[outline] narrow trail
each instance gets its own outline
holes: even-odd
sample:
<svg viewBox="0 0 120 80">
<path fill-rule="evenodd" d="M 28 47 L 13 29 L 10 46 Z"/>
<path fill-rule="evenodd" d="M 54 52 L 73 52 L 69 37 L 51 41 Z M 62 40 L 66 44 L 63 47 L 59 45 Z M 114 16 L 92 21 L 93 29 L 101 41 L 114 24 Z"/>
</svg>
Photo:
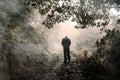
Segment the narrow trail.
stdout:
<svg viewBox="0 0 120 80">
<path fill-rule="evenodd" d="M 62 64 L 53 69 L 46 77 L 46 80 L 107 80 L 104 75 L 107 74 L 103 72 L 105 72 L 105 69 L 98 63 L 94 62 L 92 63 L 89 59 L 89 58 L 85 60 L 77 60 L 71 61 L 71 62 L 66 64 Z M 92 64 L 89 64 L 90 63 Z M 94 64 L 95 63 L 97 64 Z"/>
</svg>

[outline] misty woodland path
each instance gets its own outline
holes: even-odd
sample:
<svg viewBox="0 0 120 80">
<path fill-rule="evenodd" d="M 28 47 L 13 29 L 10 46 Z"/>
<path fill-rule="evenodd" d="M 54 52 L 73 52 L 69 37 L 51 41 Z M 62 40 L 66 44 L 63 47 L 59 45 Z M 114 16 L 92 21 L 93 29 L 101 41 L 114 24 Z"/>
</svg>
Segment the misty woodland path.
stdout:
<svg viewBox="0 0 120 80">
<path fill-rule="evenodd" d="M 96 69 L 95 67 L 97 66 L 93 65 L 94 63 L 94 61 L 92 65 L 88 63 L 92 62 L 89 60 L 91 59 L 86 59 L 84 60 L 77 60 L 71 61 L 71 62 L 66 64 L 62 64 L 58 67 L 54 68 L 47 76 L 47 78 L 46 76 L 47 80 L 105 80 L 104 73 L 104 67 L 103 70 L 99 70 L 99 68 Z M 99 66 L 99 64 L 96 65 Z"/>
</svg>

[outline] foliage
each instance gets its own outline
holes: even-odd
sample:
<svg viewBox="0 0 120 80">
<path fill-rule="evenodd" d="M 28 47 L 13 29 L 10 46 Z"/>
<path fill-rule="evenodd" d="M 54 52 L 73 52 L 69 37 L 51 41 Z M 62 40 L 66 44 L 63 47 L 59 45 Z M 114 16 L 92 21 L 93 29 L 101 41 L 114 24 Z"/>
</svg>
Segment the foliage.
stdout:
<svg viewBox="0 0 120 80">
<path fill-rule="evenodd" d="M 91 56 L 90 58 L 82 59 L 78 59 L 67 64 L 64 64 L 59 67 L 54 73 L 60 80 L 81 80 L 79 79 L 84 80 L 97 80 L 95 79 L 99 80 L 103 80 L 106 78 L 104 77 L 108 75 L 108 69 L 98 60 Z"/>
<path fill-rule="evenodd" d="M 97 59 L 93 56 L 85 60 L 82 60 L 81 63 L 82 69 L 81 67 L 82 73 L 82 74 L 84 77 L 88 77 L 101 76 L 106 76 L 108 74 L 108 70 L 103 64 L 100 60 Z"/>
<path fill-rule="evenodd" d="M 100 58 L 104 61 L 106 61 L 110 63 L 112 65 L 111 72 L 113 75 L 119 76 L 120 75 L 119 71 L 120 73 L 120 57 L 119 59 L 120 55 L 120 41 L 119 43 L 120 39 L 120 31 L 118 29 L 114 29 L 113 30 L 109 30 L 105 31 L 107 32 L 106 36 L 104 36 L 101 40 L 97 42 L 97 46 L 98 45 L 96 53 L 94 55 L 97 57 L 95 58 L 99 58 L 100 60 Z"/>
<path fill-rule="evenodd" d="M 38 8 L 41 15 L 46 17 L 45 21 L 43 23 L 46 27 L 51 28 L 54 24 L 58 23 L 63 22 L 70 19 L 71 17 L 72 21 L 78 22 L 78 26 L 75 27 L 87 28 L 89 25 L 101 27 L 99 26 L 103 25 L 101 26 L 106 26 L 109 22 L 109 10 L 113 4 L 109 4 L 109 2 L 111 3 L 118 2 L 117 5 L 119 5 L 119 0 L 106 0 L 107 2 L 102 1 L 104 0 L 77 0 L 77 2 L 73 2 L 73 0 L 60 0 L 64 2 L 62 4 L 62 5 L 59 4 L 59 0 L 20 0 L 18 6 L 15 7 L 23 7 L 21 8 L 20 9 L 13 11 L 9 12 L 11 8 L 5 9 L 6 10 L 4 11 L 9 10 L 6 12 L 8 20 L 6 19 L 2 22 L 7 23 L 7 24 L 4 37 L 5 39 L 4 43 L 2 45 L 1 53 L 6 57 L 8 64 L 8 68 L 10 69 L 6 69 L 10 72 L 11 79 L 9 80 L 42 80 L 46 73 L 50 70 L 51 70 L 51 67 L 48 67 L 48 61 L 46 57 L 46 55 L 42 54 L 36 56 L 38 57 L 33 58 L 30 56 L 26 56 L 24 53 L 24 59 L 18 60 L 20 56 L 19 57 L 14 54 L 14 50 L 16 49 L 16 45 L 19 43 L 35 43 L 33 44 L 41 43 L 42 45 L 42 41 L 41 41 L 43 37 L 38 35 L 37 34 L 31 26 L 26 25 L 27 20 L 28 22 L 28 17 L 30 17 L 26 8 L 30 5 L 34 7 L 35 9 Z M 95 57 L 95 61 L 94 59 L 86 60 L 82 65 L 80 65 L 84 67 L 80 70 L 83 70 L 82 73 L 79 69 L 80 64 L 77 61 L 70 64 L 70 66 L 66 66 L 62 67 L 61 71 L 66 72 L 59 75 L 63 75 L 62 79 L 66 77 L 66 73 L 68 78 L 68 76 L 74 76 L 70 79 L 72 80 L 75 78 L 79 78 L 79 74 L 81 78 L 81 73 L 85 76 L 86 74 L 86 70 L 88 71 L 87 75 L 92 73 L 89 72 L 93 72 L 96 73 L 96 70 L 93 69 L 99 69 L 100 72 L 97 72 L 99 74 L 105 74 L 100 71 L 105 69 L 103 65 L 99 62 L 98 64 Z M 103 58 L 104 54 L 102 52 L 106 53 L 105 55 L 107 55 L 107 59 L 118 71 L 117 75 L 119 75 L 119 70 L 120 63 L 119 56 L 119 40 L 120 38 L 115 36 L 117 33 L 113 31 L 109 31 L 105 38 L 104 36 L 104 40 L 108 40 L 111 42 L 111 46 L 110 50 L 106 50 L 106 48 L 103 48 L 103 44 L 101 40 L 101 45 L 99 45 L 100 49 L 98 49 L 98 57 Z M 50 65 L 54 65 L 59 61 L 59 57 L 57 56 L 51 61 Z M 67 72 L 71 72 L 76 74 L 78 71 L 78 77 L 77 77 Z M 104 22 L 100 22 L 96 23 L 94 21 L 99 19 Z M 89 60 L 91 64 L 83 64 L 88 62 Z M 116 34 L 112 37 L 111 34 Z M 23 6 L 23 2 L 24 2 L 24 6 Z M 119 19 L 118 22 L 119 24 Z"/>
<path fill-rule="evenodd" d="M 5 31 L 3 35 L 5 36 L 3 37 L 4 41 L 5 42 L 1 43 L 2 48 L 1 46 L 0 52 L 2 57 L 2 60 L 7 67 L 7 69 L 5 68 L 3 66 L 3 70 L 4 68 L 6 73 L 7 74 L 11 77 L 8 77 L 9 80 L 36 80 L 36 78 L 41 80 L 45 75 L 46 71 L 47 71 L 46 68 L 47 59 L 45 54 L 41 55 L 42 53 L 43 52 L 39 52 L 39 54 L 37 58 L 35 56 L 37 55 L 34 55 L 35 59 L 33 61 L 33 57 L 29 56 L 28 57 L 28 53 L 30 55 L 31 53 L 34 54 L 36 53 L 33 50 L 29 51 L 30 49 L 31 48 L 27 45 L 29 44 L 33 44 L 37 46 L 37 44 L 43 45 L 43 47 L 47 46 L 47 43 L 45 46 L 42 44 L 46 43 L 45 37 L 41 34 L 38 35 L 38 34 L 33 27 L 28 25 L 27 23 L 28 21 L 27 14 L 23 12 L 22 16 L 20 13 L 8 13 L 9 18 L 9 22 L 8 22 L 5 27 Z M 23 51 L 22 47 L 20 50 L 21 45 L 23 47 L 28 46 Z M 24 15 L 23 17 L 23 14 L 26 14 L 26 16 Z M 29 49 L 27 50 L 26 50 L 27 48 Z M 47 50 L 46 51 L 47 53 Z"/>
<path fill-rule="evenodd" d="M 31 5 L 35 8 L 38 8 L 41 15 L 43 15 L 47 16 L 45 20 L 44 22 L 43 20 L 43 24 L 47 27 L 49 28 L 53 27 L 54 24 L 58 23 L 63 22 L 70 19 L 73 21 L 78 23 L 78 25 L 76 25 L 76 28 L 85 28 L 91 25 L 94 26 L 100 27 L 101 26 L 106 26 L 109 22 L 109 12 L 110 8 L 112 8 L 113 3 L 118 4 L 119 6 L 119 3 L 116 3 L 120 1 L 118 0 L 75 0 L 77 1 L 69 0 L 27 0 L 25 3 L 25 5 Z M 100 20 L 97 24 L 95 21 L 99 19 Z"/>
</svg>

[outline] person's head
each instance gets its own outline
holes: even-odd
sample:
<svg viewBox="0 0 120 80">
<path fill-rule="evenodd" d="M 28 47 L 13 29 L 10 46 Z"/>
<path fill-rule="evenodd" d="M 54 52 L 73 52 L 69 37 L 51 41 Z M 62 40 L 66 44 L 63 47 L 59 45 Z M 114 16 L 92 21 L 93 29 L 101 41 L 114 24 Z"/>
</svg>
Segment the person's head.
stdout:
<svg viewBox="0 0 120 80">
<path fill-rule="evenodd" d="M 65 38 L 68 38 L 66 35 Z"/>
<path fill-rule="evenodd" d="M 66 35 L 65 38 L 68 38 Z"/>
</svg>

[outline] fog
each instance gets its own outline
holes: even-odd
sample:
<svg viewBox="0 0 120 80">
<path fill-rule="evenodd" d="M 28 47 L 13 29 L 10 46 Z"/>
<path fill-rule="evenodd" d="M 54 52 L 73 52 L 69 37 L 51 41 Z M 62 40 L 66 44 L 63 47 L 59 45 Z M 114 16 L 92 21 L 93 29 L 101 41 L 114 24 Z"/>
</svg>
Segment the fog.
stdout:
<svg viewBox="0 0 120 80">
<path fill-rule="evenodd" d="M 0 18 L 2 19 L 0 23 L 1 27 L 0 28 L 1 29 L 0 32 L 1 32 L 0 37 L 2 38 L 0 44 L 3 42 L 4 42 L 4 38 L 3 38 L 5 33 L 4 32 L 6 31 L 4 31 L 9 23 L 10 19 L 12 18 L 10 14 L 20 14 L 21 16 L 26 18 L 28 20 L 21 19 L 17 19 L 16 23 L 19 23 L 20 26 L 18 27 L 26 27 L 26 29 L 30 27 L 31 27 L 35 30 L 38 35 L 39 36 L 32 36 L 31 39 L 33 38 L 36 37 L 36 38 L 41 37 L 41 33 L 43 37 L 44 36 L 47 42 L 45 45 L 47 44 L 47 47 L 51 53 L 55 53 L 62 54 L 62 47 L 61 42 L 64 37 L 67 36 L 71 39 L 72 44 L 71 45 L 71 51 L 81 51 L 83 49 L 93 50 L 94 48 L 94 44 L 96 40 L 101 38 L 105 35 L 104 31 L 100 31 L 101 27 L 99 28 L 94 27 L 90 27 L 85 29 L 77 29 L 73 27 L 77 24 L 68 20 L 69 21 L 58 23 L 60 24 L 55 24 L 53 28 L 49 29 L 48 29 L 44 27 L 46 26 L 42 25 L 42 21 L 44 20 L 46 16 L 42 16 L 39 14 L 39 10 L 34 8 L 31 5 L 27 6 L 28 9 L 29 7 L 30 13 L 27 13 L 27 12 L 22 4 L 24 1 L 25 0 L 21 1 L 15 0 L 14 1 L 10 0 L 3 0 L 5 1 L 0 0 Z M 40 54 L 39 49 L 42 49 L 44 52 L 43 48 L 40 48 L 41 43 L 37 43 L 40 44 L 37 46 L 31 43 L 25 43 L 29 45 L 24 45 L 21 44 L 25 50 L 24 46 L 28 46 L 26 49 L 31 50 L 31 47 L 29 47 L 29 46 L 31 44 L 33 50 L 39 50 L 35 52 Z M 115 19 L 112 17 L 111 16 L 111 21 L 107 27 L 107 28 L 112 29 L 115 24 Z M 114 14 L 117 16 L 119 15 L 119 12 L 112 8 L 110 12 L 112 16 L 113 13 Z M 30 39 L 27 39 L 27 36 L 26 38 L 28 42 Z M 22 35 L 24 34 L 20 34 L 18 35 Z M 20 38 L 23 40 L 25 39 Z M 26 33 L 25 35 L 27 35 Z M 114 11 L 116 12 L 113 12 Z"/>
<path fill-rule="evenodd" d="M 9 23 L 10 18 L 11 20 L 11 15 L 9 14 L 20 14 L 22 16 L 27 18 L 29 20 L 23 23 L 25 24 L 22 23 L 22 18 L 21 21 L 19 20 L 15 21 L 18 22 L 22 25 L 22 27 L 30 26 L 29 25 L 34 28 L 34 29 L 38 35 L 43 34 L 47 41 L 50 49 L 49 50 L 54 53 L 62 53 L 62 49 L 61 42 L 62 38 L 65 38 L 63 37 L 68 36 L 71 40 L 72 44 L 71 45 L 71 50 L 73 51 L 77 50 L 78 51 L 84 49 L 92 50 L 94 48 L 94 44 L 96 40 L 101 38 L 106 34 L 103 32 L 99 30 L 102 28 L 91 27 L 84 29 L 77 29 L 73 27 L 77 24 L 74 22 L 69 21 L 58 23 L 60 24 L 55 24 L 53 28 L 49 29 L 45 28 L 43 24 L 42 26 L 42 21 L 44 20 L 46 16 L 41 16 L 39 13 L 38 9 L 36 9 L 29 5 L 28 8 L 29 8 L 31 12 L 29 13 L 24 13 L 26 12 L 23 5 L 21 4 L 25 1 L 23 0 L 24 1 L 13 0 L 15 1 L 9 0 L 3 0 L 5 1 L 0 0 L 0 12 L 1 16 L 0 16 L 2 20 L 0 23 L 1 27 L 0 26 L 1 30 L 0 29 L 1 34 L 0 37 L 3 37 L 4 35 L 4 31 L 6 27 Z M 115 20 L 112 16 L 111 19 L 111 21 L 109 25 L 107 27 L 110 29 L 112 29 L 115 24 Z M 119 11 L 117 12 L 113 7 L 110 11 L 111 15 L 117 16 L 119 15 Z M 1 40 L 1 44 L 2 42 L 4 40 Z"/>
<path fill-rule="evenodd" d="M 91 51 L 92 51 L 96 48 L 94 47 L 96 39 L 100 39 L 101 38 L 105 35 L 104 31 L 100 31 L 101 27 L 97 28 L 98 27 L 91 27 L 83 29 L 77 29 L 73 27 L 77 24 L 68 20 L 69 21 L 58 23 L 60 24 L 55 24 L 53 28 L 49 29 L 42 25 L 42 21 L 44 20 L 46 16 L 42 16 L 39 14 L 39 10 L 34 8 L 30 5 L 26 6 L 23 5 L 25 1 L 26 0 L 0 0 L 0 59 L 2 59 L 1 55 L 4 55 L 3 57 L 4 59 L 0 61 L 0 76 L 1 80 L 9 80 L 5 78 L 9 78 L 8 71 L 8 65 L 7 60 L 5 55 L 8 55 L 9 55 L 10 52 L 15 57 L 7 56 L 9 57 L 8 60 L 11 59 L 13 60 L 12 66 L 13 64 L 13 70 L 14 68 L 20 72 L 20 70 L 22 75 L 22 69 L 25 69 L 27 72 L 27 67 L 30 67 L 31 71 L 32 70 L 30 65 L 26 67 L 27 61 L 28 60 L 29 61 L 30 59 L 30 64 L 33 64 L 35 60 L 38 61 L 40 61 L 40 65 L 38 66 L 39 65 L 35 66 L 43 69 L 43 67 L 47 69 L 44 65 L 49 64 L 50 61 L 51 63 L 50 59 L 54 61 L 54 55 L 63 55 L 63 52 L 61 42 L 64 37 L 67 36 L 71 39 L 71 51 L 81 51 L 84 49 Z M 108 28 L 112 30 L 115 25 L 115 20 L 117 20 L 115 17 L 115 16 L 111 16 L 111 21 L 107 27 Z M 112 11 L 115 11 L 116 16 L 117 16 L 119 15 L 116 10 L 112 9 L 111 14 L 114 14 Z M 42 70 L 38 71 L 42 74 L 44 74 L 40 71 Z M 18 61 L 18 63 L 16 62 L 14 61 Z M 62 60 L 59 61 L 63 61 L 63 58 Z"/>
<path fill-rule="evenodd" d="M 96 39 L 100 38 L 105 35 L 103 32 L 101 32 L 99 28 L 94 28 L 90 27 L 92 28 L 82 29 L 78 29 L 74 28 L 75 25 L 76 24 L 70 21 L 66 21 L 66 22 L 55 25 L 55 27 L 49 31 L 48 36 L 48 41 L 52 49 L 57 52 L 58 51 L 62 51 L 62 47 L 61 44 L 62 38 L 65 38 L 63 37 L 68 36 L 71 40 L 71 44 L 72 42 L 71 46 L 71 50 L 73 51 L 77 50 L 79 51 L 85 48 L 87 49 L 91 49 L 94 45 Z"/>
<path fill-rule="evenodd" d="M 62 54 L 63 52 L 61 42 L 64 37 L 67 36 L 71 39 L 71 43 L 72 43 L 70 47 L 71 49 L 71 51 L 80 51 L 84 49 L 91 51 L 95 49 L 95 42 L 97 39 L 101 39 L 102 37 L 106 35 L 104 31 L 101 31 L 101 27 L 97 27 L 93 26 L 95 27 L 90 26 L 89 28 L 81 29 L 76 29 L 74 26 L 78 23 L 72 22 L 69 20 L 64 22 L 58 23 L 60 24 L 55 24 L 53 28 L 49 29 L 45 28 L 43 24 L 42 26 L 42 21 L 44 20 L 45 16 L 42 16 L 40 15 L 38 10 L 36 9 L 34 9 L 32 15 L 33 13 L 33 18 L 32 18 L 30 23 L 29 24 L 35 28 L 38 33 L 44 33 L 44 35 L 48 43 L 49 47 L 49 51 L 54 54 Z M 115 24 L 115 21 L 111 16 L 111 20 L 109 24 L 106 28 L 109 29 L 113 29 Z"/>
</svg>

